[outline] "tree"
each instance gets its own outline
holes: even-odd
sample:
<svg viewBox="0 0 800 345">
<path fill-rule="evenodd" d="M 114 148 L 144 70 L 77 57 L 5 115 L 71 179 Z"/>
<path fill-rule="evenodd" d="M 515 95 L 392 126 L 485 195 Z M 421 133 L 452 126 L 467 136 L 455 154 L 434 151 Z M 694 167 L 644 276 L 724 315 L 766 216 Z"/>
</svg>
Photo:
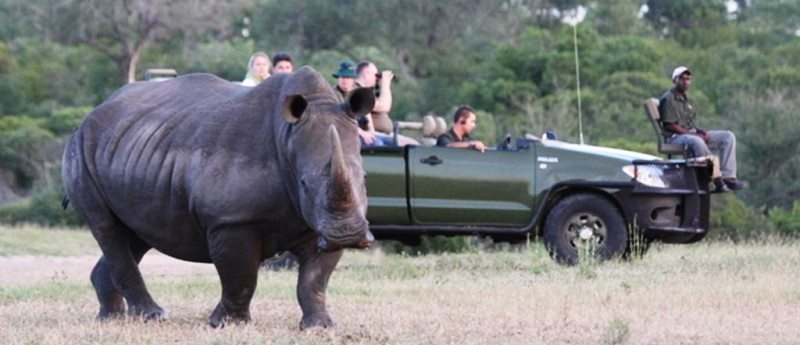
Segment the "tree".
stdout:
<svg viewBox="0 0 800 345">
<path fill-rule="evenodd" d="M 723 109 L 732 117 L 730 121 L 737 135 L 737 143 L 741 143 L 739 165 L 740 175 L 751 181 L 751 189 L 744 195 L 748 200 L 757 205 L 789 207 L 800 198 L 800 145 L 797 140 L 800 135 L 800 96 L 796 91 L 796 86 L 762 90 L 741 90 L 728 99 Z"/>
<path fill-rule="evenodd" d="M 16 113 L 20 111 L 24 102 L 19 101 L 23 98 L 21 90 L 21 84 L 17 73 L 19 69 L 17 62 L 10 53 L 6 44 L 0 41 L 0 116 L 7 114 Z"/>
<path fill-rule="evenodd" d="M 590 6 L 586 20 L 593 25 L 600 34 L 605 35 L 619 35 L 641 33 L 646 32 L 646 26 L 643 20 L 638 17 L 641 5 L 641 1 L 623 0 L 605 0 L 601 1 L 597 1 Z"/>
<path fill-rule="evenodd" d="M 123 81 L 128 83 L 135 81 L 137 65 L 144 51 L 153 43 L 165 40 L 177 35 L 196 36 L 210 33 L 219 38 L 230 37 L 232 33 L 232 17 L 250 5 L 250 0 L 211 1 L 189 0 L 164 1 L 152 0 L 126 0 L 116 1 L 94 0 L 65 0 L 56 2 L 52 0 L 39 0 L 30 3 L 31 11 L 42 25 L 38 25 L 45 35 L 63 42 L 86 44 L 114 61 Z"/>
<path fill-rule="evenodd" d="M 674 38 L 685 44 L 695 46 L 705 43 L 714 43 L 706 36 L 727 24 L 727 12 L 724 0 L 709 0 L 703 1 L 681 0 L 646 0 L 647 10 L 644 17 L 656 30 L 665 36 Z"/>
</svg>

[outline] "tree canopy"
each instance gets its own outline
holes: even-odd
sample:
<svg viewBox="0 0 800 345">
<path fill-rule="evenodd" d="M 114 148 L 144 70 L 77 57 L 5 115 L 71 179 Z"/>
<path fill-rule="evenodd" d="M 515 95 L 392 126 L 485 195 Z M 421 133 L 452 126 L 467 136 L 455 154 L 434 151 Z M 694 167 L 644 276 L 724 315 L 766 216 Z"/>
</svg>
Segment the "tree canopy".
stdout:
<svg viewBox="0 0 800 345">
<path fill-rule="evenodd" d="M 248 56 L 255 51 L 290 52 L 298 65 L 309 64 L 329 78 L 341 59 L 375 61 L 381 69 L 393 69 L 398 76 L 392 117 L 413 120 L 432 112 L 448 118 L 458 105 L 469 105 L 478 110 L 488 131 L 482 133 L 490 143 L 504 136 L 555 130 L 565 140 L 577 141 L 577 102 L 573 29 L 564 19 L 585 14 L 575 29 L 579 54 L 584 137 L 588 143 L 655 150 L 655 137 L 643 113 L 643 100 L 660 95 L 670 87 L 669 72 L 679 64 L 692 67 L 695 82 L 689 94 L 697 101 L 702 127 L 732 129 L 739 138 L 739 162 L 742 178 L 751 181 L 751 189 L 738 195 L 755 207 L 789 206 L 800 197 L 800 146 L 794 138 L 800 137 L 800 36 L 800 3 L 792 1 L 584 0 L 441 0 L 332 1 L 320 0 L 155 1 L 0 0 L 0 117 L 25 116 L 36 119 L 42 128 L 61 111 L 95 106 L 124 83 L 140 78 L 147 67 L 175 67 L 180 73 L 209 72 L 230 80 L 242 80 Z M 31 126 L 14 129 L 14 140 Z M 67 126 L 73 117 L 61 117 L 59 126 Z M 37 138 L 49 138 L 45 133 L 31 132 Z"/>
</svg>

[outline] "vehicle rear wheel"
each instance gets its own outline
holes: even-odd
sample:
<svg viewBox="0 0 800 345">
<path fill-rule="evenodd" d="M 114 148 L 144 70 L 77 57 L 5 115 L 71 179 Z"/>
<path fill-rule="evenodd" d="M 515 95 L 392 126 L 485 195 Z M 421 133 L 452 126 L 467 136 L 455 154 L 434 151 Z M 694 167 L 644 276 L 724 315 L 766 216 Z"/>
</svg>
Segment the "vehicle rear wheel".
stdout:
<svg viewBox="0 0 800 345">
<path fill-rule="evenodd" d="M 583 258 L 592 257 L 599 261 L 604 261 L 623 254 L 627 245 L 627 233 L 624 220 L 618 209 L 608 200 L 598 195 L 582 193 L 569 196 L 558 202 L 551 210 L 546 218 L 543 230 L 543 237 L 551 256 L 559 263 L 569 265 L 575 265 Z"/>
<path fill-rule="evenodd" d="M 294 268 L 299 266 L 299 261 L 295 255 L 288 251 L 284 251 L 278 253 L 272 257 L 262 261 L 261 266 L 262 267 L 268 270 L 275 271 L 294 269 Z"/>
</svg>

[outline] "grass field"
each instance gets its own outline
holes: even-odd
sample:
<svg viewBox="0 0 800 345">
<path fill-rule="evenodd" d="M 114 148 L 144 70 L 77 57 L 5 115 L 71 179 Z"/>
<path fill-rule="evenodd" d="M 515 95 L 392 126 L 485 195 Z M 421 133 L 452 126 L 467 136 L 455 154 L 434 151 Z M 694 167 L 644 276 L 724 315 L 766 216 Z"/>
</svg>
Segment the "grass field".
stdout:
<svg viewBox="0 0 800 345">
<path fill-rule="evenodd" d="M 87 276 L 99 253 L 89 234 L 82 231 L 0 227 L 0 343 L 9 344 L 800 344 L 800 328 L 796 325 L 800 311 L 800 243 L 771 242 L 742 244 L 710 242 L 686 246 L 656 246 L 641 260 L 562 268 L 551 261 L 541 245 L 496 251 L 410 257 L 385 254 L 378 250 L 348 252 L 332 277 L 328 293 L 329 309 L 339 327 L 299 332 L 300 311 L 294 296 L 295 271 L 261 272 L 258 289 L 252 304 L 253 323 L 214 330 L 206 325 L 206 319 L 219 299 L 219 284 L 212 266 L 185 263 L 154 253 L 146 255 L 141 267 L 153 296 L 171 314 L 167 321 L 146 323 L 135 320 L 96 322 L 97 303 Z"/>
</svg>

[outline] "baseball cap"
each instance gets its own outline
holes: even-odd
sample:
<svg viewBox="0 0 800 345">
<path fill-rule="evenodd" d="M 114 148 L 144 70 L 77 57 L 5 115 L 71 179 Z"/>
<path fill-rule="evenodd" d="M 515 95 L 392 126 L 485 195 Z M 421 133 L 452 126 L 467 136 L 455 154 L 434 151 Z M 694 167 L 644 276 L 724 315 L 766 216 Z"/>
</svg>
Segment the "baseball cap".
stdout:
<svg viewBox="0 0 800 345">
<path fill-rule="evenodd" d="M 691 75 L 691 71 L 685 66 L 680 66 L 676 68 L 675 68 L 673 72 L 672 73 L 672 79 L 673 81 L 678 77 L 685 73 L 687 73 Z"/>
</svg>

